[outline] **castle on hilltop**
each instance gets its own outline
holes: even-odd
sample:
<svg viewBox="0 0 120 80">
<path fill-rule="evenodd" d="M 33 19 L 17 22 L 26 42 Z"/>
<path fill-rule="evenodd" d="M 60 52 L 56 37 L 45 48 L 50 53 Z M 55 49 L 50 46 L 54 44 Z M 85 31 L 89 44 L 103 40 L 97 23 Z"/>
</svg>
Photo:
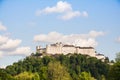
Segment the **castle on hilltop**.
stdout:
<svg viewBox="0 0 120 80">
<path fill-rule="evenodd" d="M 98 58 L 99 59 L 105 59 L 105 56 L 102 54 L 97 54 L 94 48 L 92 47 L 83 47 L 71 45 L 66 44 L 62 44 L 60 41 L 60 43 L 50 44 L 51 45 L 46 45 L 46 48 L 42 48 L 39 46 L 36 47 L 36 52 L 38 53 L 42 53 L 50 55 L 60 54 L 64 54 L 65 55 L 71 53 L 72 54 L 76 53 L 77 54 L 89 55 L 89 56 Z"/>
</svg>

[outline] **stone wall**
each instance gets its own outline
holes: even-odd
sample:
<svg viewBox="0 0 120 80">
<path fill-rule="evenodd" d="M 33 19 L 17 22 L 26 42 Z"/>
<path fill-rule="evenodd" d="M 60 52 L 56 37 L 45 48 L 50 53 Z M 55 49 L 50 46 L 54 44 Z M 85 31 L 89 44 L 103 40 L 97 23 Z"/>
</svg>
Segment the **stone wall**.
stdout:
<svg viewBox="0 0 120 80">
<path fill-rule="evenodd" d="M 45 53 L 49 55 L 53 54 L 51 55 L 58 54 L 64 54 L 65 55 L 70 53 L 74 54 L 75 53 L 80 54 L 87 55 L 98 58 L 99 59 L 105 59 L 105 56 L 103 55 L 96 55 L 96 52 L 94 48 L 92 47 L 78 47 L 71 45 L 66 45 L 61 43 L 58 43 L 54 44 L 46 45 L 46 48 L 41 48 L 40 46 L 36 47 L 36 51 L 39 53 Z"/>
</svg>

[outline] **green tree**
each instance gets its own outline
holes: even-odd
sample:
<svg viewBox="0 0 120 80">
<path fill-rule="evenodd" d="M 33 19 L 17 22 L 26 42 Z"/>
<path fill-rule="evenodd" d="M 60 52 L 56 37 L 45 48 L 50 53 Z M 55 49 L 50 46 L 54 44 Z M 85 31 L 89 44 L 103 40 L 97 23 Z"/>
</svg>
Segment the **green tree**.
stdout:
<svg viewBox="0 0 120 80">
<path fill-rule="evenodd" d="M 111 64 L 108 76 L 109 80 L 120 80 L 120 52 L 116 54 L 116 59 L 115 57 L 116 62 L 112 65 Z"/>
<path fill-rule="evenodd" d="M 0 69 L 0 80 L 14 80 L 14 78 L 10 75 L 6 73 L 3 69 Z"/>
<path fill-rule="evenodd" d="M 38 74 L 36 73 L 24 72 L 22 73 L 21 73 L 15 76 L 15 79 L 18 80 L 40 80 L 40 78 Z"/>
<path fill-rule="evenodd" d="M 120 52 L 116 54 L 116 58 L 115 59 L 117 62 L 120 61 Z"/>
<path fill-rule="evenodd" d="M 91 75 L 98 80 L 99 80 L 103 79 L 101 78 L 102 76 L 100 75 L 104 75 L 107 80 L 108 77 L 107 76 L 109 68 L 110 65 L 105 62 L 101 62 L 103 61 L 96 59 L 98 58 L 94 58 L 86 55 L 76 54 L 61 55 L 63 54 L 59 55 L 49 56 L 43 56 L 42 58 L 38 56 L 36 57 L 37 56 L 32 56 L 26 57 L 26 58 L 15 63 L 12 64 L 14 65 L 7 66 L 5 70 L 6 73 L 11 75 L 14 76 L 19 74 L 25 72 L 25 71 L 35 73 L 36 71 L 39 75 L 41 79 L 42 80 L 49 80 L 50 76 L 51 78 L 50 74 L 53 72 L 51 70 L 55 71 L 54 72 L 55 75 L 56 73 L 57 75 L 58 69 L 60 73 L 68 73 L 69 77 L 70 75 L 73 80 L 79 80 L 79 76 L 81 73 L 82 72 L 90 72 Z M 49 67 L 51 63 L 51 65 L 54 65 L 50 67 Z M 56 66 L 55 62 L 56 63 L 58 64 Z M 57 60 L 59 62 L 56 62 Z M 62 67 L 62 68 L 60 67 L 61 65 Z M 53 67 L 55 66 L 56 68 Z M 59 67 L 56 67 L 57 66 Z"/>
<path fill-rule="evenodd" d="M 109 75 L 109 80 L 120 80 L 120 62 L 118 62 L 114 63 L 110 68 Z"/>
<path fill-rule="evenodd" d="M 101 77 L 101 80 L 106 80 L 105 76 L 103 74 Z"/>
<path fill-rule="evenodd" d="M 82 72 L 79 77 L 80 79 L 81 80 L 95 80 L 95 78 L 91 76 L 91 74 L 86 72 Z"/>
<path fill-rule="evenodd" d="M 59 63 L 61 62 L 55 62 L 57 61 L 53 62 L 50 62 L 48 65 L 48 76 L 49 80 L 71 80 L 71 78 L 69 74 L 64 66 Z"/>
<path fill-rule="evenodd" d="M 47 68 L 48 67 L 44 66 L 40 68 L 39 75 L 41 80 L 48 80 L 48 77 Z"/>
</svg>

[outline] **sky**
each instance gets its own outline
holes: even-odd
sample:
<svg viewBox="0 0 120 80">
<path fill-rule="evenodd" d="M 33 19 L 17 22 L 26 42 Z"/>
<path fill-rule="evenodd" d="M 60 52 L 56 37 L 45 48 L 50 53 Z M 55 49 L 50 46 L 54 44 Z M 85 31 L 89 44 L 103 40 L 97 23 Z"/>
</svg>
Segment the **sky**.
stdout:
<svg viewBox="0 0 120 80">
<path fill-rule="evenodd" d="M 108 57 L 109 57 L 110 60 L 114 60 L 116 56 L 116 53 L 120 52 L 120 0 L 50 0 L 0 0 L 0 67 L 4 67 L 18 61 L 23 59 L 27 56 L 29 56 L 32 52 L 36 52 L 35 51 L 36 46 L 40 45 L 44 48 L 46 44 L 56 43 L 57 42 L 62 42 L 66 44 L 72 44 L 77 46 L 86 47 L 90 47 L 88 46 L 94 47 L 97 52 L 103 54 Z"/>
</svg>

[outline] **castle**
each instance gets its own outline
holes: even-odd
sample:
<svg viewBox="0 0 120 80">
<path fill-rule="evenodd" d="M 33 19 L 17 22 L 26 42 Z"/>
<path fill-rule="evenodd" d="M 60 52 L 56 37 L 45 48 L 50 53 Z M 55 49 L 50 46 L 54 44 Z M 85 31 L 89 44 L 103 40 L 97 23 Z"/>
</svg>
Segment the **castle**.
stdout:
<svg viewBox="0 0 120 80">
<path fill-rule="evenodd" d="M 75 53 L 78 54 L 88 55 L 92 57 L 96 57 L 98 59 L 105 59 L 105 56 L 102 54 L 97 54 L 94 48 L 92 47 L 83 47 L 71 45 L 66 44 L 62 44 L 60 41 L 60 43 L 50 44 L 51 45 L 46 45 L 46 48 L 42 48 L 39 46 L 36 47 L 36 52 L 38 53 L 42 53 L 50 55 L 60 54 L 64 54 L 65 55 L 70 53 L 73 54 Z"/>
</svg>

